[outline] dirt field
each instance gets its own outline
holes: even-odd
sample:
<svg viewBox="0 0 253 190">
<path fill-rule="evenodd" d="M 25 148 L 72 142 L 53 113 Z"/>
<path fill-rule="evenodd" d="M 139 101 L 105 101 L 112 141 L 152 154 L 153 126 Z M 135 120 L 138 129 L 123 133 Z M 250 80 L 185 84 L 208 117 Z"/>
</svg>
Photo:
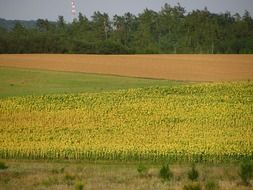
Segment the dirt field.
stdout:
<svg viewBox="0 0 253 190">
<path fill-rule="evenodd" d="M 110 74 L 117 75 L 149 78 L 168 79 L 172 80 L 195 81 L 221 81 L 242 80 L 253 79 L 253 55 L 57 55 L 53 54 L 13 55 L 4 55 L 0 55 L 0 66 L 17 67 L 64 71 Z"/>
</svg>

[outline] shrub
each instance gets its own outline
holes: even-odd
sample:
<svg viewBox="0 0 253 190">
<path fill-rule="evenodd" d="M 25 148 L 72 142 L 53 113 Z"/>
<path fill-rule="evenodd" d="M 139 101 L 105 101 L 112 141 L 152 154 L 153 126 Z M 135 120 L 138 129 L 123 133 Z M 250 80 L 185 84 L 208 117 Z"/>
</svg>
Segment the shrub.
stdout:
<svg viewBox="0 0 253 190">
<path fill-rule="evenodd" d="M 188 173 L 188 178 L 193 181 L 197 181 L 197 180 L 199 176 L 199 174 L 195 167 L 195 165 L 193 165 L 191 169 Z"/>
<path fill-rule="evenodd" d="M 65 168 L 63 166 L 60 170 L 60 173 L 64 173 Z"/>
<path fill-rule="evenodd" d="M 70 174 L 66 173 L 65 176 L 65 180 L 74 180 L 75 178 L 76 177 Z"/>
<path fill-rule="evenodd" d="M 242 181 L 245 185 L 249 185 L 249 182 L 250 180 L 253 176 L 253 167 L 252 163 L 251 163 L 248 161 L 241 163 L 240 167 L 239 176 L 240 176 Z"/>
<path fill-rule="evenodd" d="M 219 188 L 218 183 L 217 183 L 213 181 L 207 181 L 205 185 L 205 190 L 218 190 Z"/>
<path fill-rule="evenodd" d="M 75 190 L 83 190 L 84 186 L 81 182 L 79 182 L 75 184 Z"/>
<path fill-rule="evenodd" d="M 54 174 L 59 174 L 59 171 L 58 170 L 54 168 L 55 169 L 53 169 L 50 171 Z"/>
<path fill-rule="evenodd" d="M 73 181 L 75 178 L 76 177 L 70 174 L 66 173 L 64 177 L 65 182 L 69 185 L 73 185 Z"/>
<path fill-rule="evenodd" d="M 199 183 L 195 182 L 192 183 L 184 185 L 183 190 L 201 190 L 201 187 Z"/>
<path fill-rule="evenodd" d="M 7 165 L 3 162 L 0 162 L 0 170 L 3 170 L 8 168 L 8 166 L 5 166 Z"/>
<path fill-rule="evenodd" d="M 161 178 L 165 180 L 170 180 L 173 176 L 173 174 L 170 169 L 168 163 L 167 165 L 163 165 L 160 170 L 160 174 L 159 172 Z"/>
<path fill-rule="evenodd" d="M 51 186 L 55 184 L 59 184 L 59 181 L 57 177 L 53 176 L 51 177 L 50 175 L 48 178 L 42 181 L 42 184 L 47 187 Z"/>
<path fill-rule="evenodd" d="M 140 164 L 137 168 L 137 170 L 140 175 L 144 175 L 147 174 L 148 168 L 142 164 Z"/>
</svg>

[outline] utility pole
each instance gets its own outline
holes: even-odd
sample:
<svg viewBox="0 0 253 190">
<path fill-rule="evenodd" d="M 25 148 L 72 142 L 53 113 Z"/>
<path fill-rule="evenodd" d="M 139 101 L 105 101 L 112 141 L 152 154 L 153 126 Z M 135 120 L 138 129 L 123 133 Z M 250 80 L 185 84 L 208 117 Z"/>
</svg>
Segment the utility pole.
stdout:
<svg viewBox="0 0 253 190">
<path fill-rule="evenodd" d="M 106 25 L 106 20 L 104 20 L 104 30 L 106 39 L 107 41 L 108 35 L 108 29 Z"/>
<path fill-rule="evenodd" d="M 214 54 L 214 41 L 212 39 L 212 54 Z"/>
</svg>

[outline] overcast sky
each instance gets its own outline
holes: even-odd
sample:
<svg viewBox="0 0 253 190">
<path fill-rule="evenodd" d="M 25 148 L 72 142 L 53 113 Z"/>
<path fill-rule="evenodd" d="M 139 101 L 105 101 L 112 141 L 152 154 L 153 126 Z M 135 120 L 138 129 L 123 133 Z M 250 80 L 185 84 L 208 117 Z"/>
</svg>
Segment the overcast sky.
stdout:
<svg viewBox="0 0 253 190">
<path fill-rule="evenodd" d="M 185 7 L 188 12 L 194 9 L 202 9 L 206 6 L 211 12 L 219 13 L 229 11 L 233 14 L 237 12 L 242 15 L 244 12 L 244 10 L 248 10 L 253 17 L 253 0 L 75 0 L 77 7 L 77 11 L 82 13 L 89 17 L 93 14 L 94 11 L 99 11 L 109 13 L 110 17 L 116 14 L 122 15 L 123 13 L 130 12 L 134 14 L 137 14 L 141 12 L 146 8 L 158 11 L 166 3 L 167 3 L 173 6 L 179 2 L 181 6 Z M 58 15 L 63 15 L 67 21 L 72 21 L 71 8 L 71 0 L 0 0 L 0 17 L 7 19 L 31 20 L 35 20 L 39 18 L 46 18 L 50 20 L 57 20 Z"/>
</svg>

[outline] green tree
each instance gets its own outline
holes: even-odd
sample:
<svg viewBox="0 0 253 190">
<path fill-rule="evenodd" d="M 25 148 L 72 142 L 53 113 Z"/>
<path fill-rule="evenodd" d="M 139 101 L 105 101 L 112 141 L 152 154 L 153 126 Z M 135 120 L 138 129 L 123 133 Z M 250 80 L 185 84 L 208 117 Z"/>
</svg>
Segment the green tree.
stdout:
<svg viewBox="0 0 253 190">
<path fill-rule="evenodd" d="M 207 53 L 253 53 L 253 19 L 247 10 L 242 16 L 238 13 L 232 16 L 230 12 L 216 14 L 212 13 L 206 8 L 203 10 L 196 10 L 186 13 L 185 9 L 179 4 L 173 7 L 166 3 L 158 12 L 152 10 L 146 9 L 140 14 L 137 17 L 129 12 L 121 16 L 115 15 L 111 21 L 107 13 L 95 12 L 90 20 L 83 14 L 79 12 L 78 19 L 74 19 L 72 23 L 67 23 L 63 16 L 59 16 L 57 22 L 51 22 L 46 19 L 38 19 L 35 28 L 25 27 L 18 23 L 11 29 L 4 30 L 0 28 L 0 53 L 111 53 Z"/>
<path fill-rule="evenodd" d="M 95 36 L 96 40 L 101 41 L 108 40 L 110 36 L 112 29 L 108 14 L 104 13 L 103 14 L 98 11 L 93 13 L 91 24 L 92 24 L 93 32 Z"/>
</svg>

